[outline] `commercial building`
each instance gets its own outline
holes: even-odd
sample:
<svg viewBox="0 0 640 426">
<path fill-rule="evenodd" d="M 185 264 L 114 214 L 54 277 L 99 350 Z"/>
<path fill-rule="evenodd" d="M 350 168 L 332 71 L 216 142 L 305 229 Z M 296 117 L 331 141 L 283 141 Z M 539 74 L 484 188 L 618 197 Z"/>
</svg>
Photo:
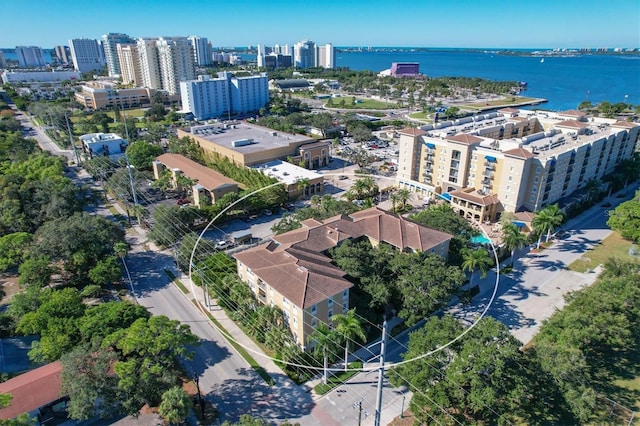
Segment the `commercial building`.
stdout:
<svg viewBox="0 0 640 426">
<path fill-rule="evenodd" d="M 71 55 L 75 70 L 82 73 L 100 70 L 105 66 L 103 51 L 97 40 L 93 39 L 79 38 L 81 39 L 73 39 L 69 40 L 69 44 Z"/>
<path fill-rule="evenodd" d="M 18 61 L 20 67 L 25 68 L 37 67 L 41 67 L 45 66 L 45 62 L 43 54 L 41 48 L 36 46 L 16 46 L 15 50 Z"/>
<path fill-rule="evenodd" d="M 137 43 L 135 44 L 116 44 L 116 50 L 120 67 L 120 74 L 122 83 L 126 85 L 130 84 L 137 87 L 144 86 L 144 82 L 142 74 L 142 68 L 140 62 L 140 54 Z"/>
<path fill-rule="evenodd" d="M 341 215 L 321 221 L 310 219 L 302 222 L 301 228 L 273 237 L 273 241 L 265 243 L 233 255 L 237 262 L 237 268 L 240 278 L 248 284 L 258 303 L 276 306 L 281 309 L 295 341 L 303 349 L 308 349 L 308 338 L 319 324 L 332 324 L 334 315 L 347 313 L 349 306 L 349 291 L 353 284 L 345 278 L 346 273 L 331 263 L 331 259 L 326 255 L 327 251 L 346 240 L 366 240 L 374 246 L 385 243 L 401 251 L 415 251 L 437 254 L 446 258 L 451 235 L 423 226 L 375 207 L 348 215 Z"/>
<path fill-rule="evenodd" d="M 616 165 L 632 156 L 638 140 L 640 125 L 603 118 L 588 118 L 580 111 L 549 112 L 504 108 L 499 111 L 400 131 L 398 170 L 397 180 L 398 185 L 420 193 L 429 198 L 442 197 L 450 200 L 453 207 L 464 217 L 484 222 L 497 220 L 502 212 L 534 212 L 548 205 L 558 203 L 565 208 L 569 203 L 569 197 L 581 191 L 592 178 L 600 182 L 604 176 L 613 172 Z"/>
<path fill-rule="evenodd" d="M 78 80 L 82 77 L 79 71 L 53 71 L 5 71 L 2 75 L 3 83 L 27 83 L 31 82 L 38 83 L 52 83 L 61 82 L 67 80 Z"/>
<path fill-rule="evenodd" d="M 267 163 L 251 166 L 266 175 L 274 178 L 281 182 L 290 200 L 296 199 L 301 196 L 321 195 L 324 191 L 324 176 L 312 170 L 304 168 L 288 162 L 280 160 L 275 160 Z M 305 185 L 300 185 L 300 181 L 304 181 Z"/>
<path fill-rule="evenodd" d="M 324 165 L 328 164 L 330 145 L 328 141 L 320 141 L 306 136 L 276 131 L 242 121 L 229 122 L 192 126 L 188 131 L 178 128 L 177 137 L 191 137 L 202 148 L 205 155 L 211 157 L 222 156 L 227 158 L 234 163 L 241 166 L 251 166 L 266 163 L 275 160 L 285 160 L 290 157 L 298 164 L 303 163 L 305 167 L 315 169 Z"/>
<path fill-rule="evenodd" d="M 194 60 L 197 65 L 203 67 L 209 66 L 213 64 L 212 57 L 212 50 L 211 45 L 206 37 L 192 36 L 188 37 L 192 44 L 194 55 Z"/>
<path fill-rule="evenodd" d="M 121 109 L 150 106 L 152 97 L 156 92 L 154 89 L 142 88 L 119 89 L 116 83 L 96 81 L 92 81 L 82 85 L 81 90 L 75 93 L 75 100 L 86 108 L 95 110 L 112 109 L 116 106 Z"/>
<path fill-rule="evenodd" d="M 184 81 L 180 82 L 180 90 L 182 101 L 182 112 L 191 112 L 197 120 L 204 120 L 214 118 L 224 117 L 256 111 L 265 106 L 269 101 L 268 79 L 266 73 L 252 76 L 237 77 L 228 72 L 220 72 L 217 79 L 209 76 L 199 76 L 197 80 Z"/>
<path fill-rule="evenodd" d="M 415 77 L 420 75 L 419 68 L 419 63 L 392 63 L 392 66 L 390 70 L 390 75 L 394 77 Z"/>
<path fill-rule="evenodd" d="M 108 75 L 111 77 L 119 77 L 121 74 L 121 67 L 117 49 L 118 44 L 126 45 L 135 43 L 136 40 L 125 34 L 119 33 L 110 33 L 102 36 L 102 46 L 104 50 L 104 54 L 107 67 Z"/>
<path fill-rule="evenodd" d="M 160 156 L 153 162 L 153 171 L 155 180 L 160 179 L 165 171 L 170 171 L 172 184 L 177 188 L 177 175 L 183 175 L 195 181 L 192 190 L 194 204 L 199 207 L 213 204 L 226 194 L 232 192 L 238 192 L 238 183 L 218 172 L 178 154 L 167 153 Z"/>
<path fill-rule="evenodd" d="M 91 133 L 79 137 L 82 143 L 83 150 L 91 159 L 95 156 L 106 156 L 113 159 L 117 159 L 123 156 L 128 145 L 128 142 L 115 133 Z"/>
</svg>

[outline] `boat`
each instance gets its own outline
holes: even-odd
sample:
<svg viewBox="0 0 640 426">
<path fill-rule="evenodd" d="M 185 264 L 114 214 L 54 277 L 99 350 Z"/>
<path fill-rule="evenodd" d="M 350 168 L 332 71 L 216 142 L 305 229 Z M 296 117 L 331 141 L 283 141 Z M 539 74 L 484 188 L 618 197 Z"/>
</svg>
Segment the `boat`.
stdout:
<svg viewBox="0 0 640 426">
<path fill-rule="evenodd" d="M 544 63 L 544 58 L 541 58 L 540 63 Z"/>
</svg>

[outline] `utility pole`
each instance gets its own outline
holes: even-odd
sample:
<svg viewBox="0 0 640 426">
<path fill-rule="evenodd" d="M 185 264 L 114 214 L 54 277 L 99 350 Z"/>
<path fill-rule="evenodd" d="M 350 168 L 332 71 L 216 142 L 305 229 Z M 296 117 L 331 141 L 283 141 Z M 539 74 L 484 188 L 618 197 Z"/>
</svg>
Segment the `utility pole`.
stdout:
<svg viewBox="0 0 640 426">
<path fill-rule="evenodd" d="M 374 426 L 380 426 L 383 387 L 384 371 L 385 367 L 384 363 L 386 347 L 387 328 L 388 324 L 387 323 L 386 316 L 385 314 L 383 324 L 381 341 L 380 356 L 380 363 L 378 380 L 377 391 L 376 406 L 374 420 Z"/>
<path fill-rule="evenodd" d="M 361 426 L 362 414 L 362 400 L 359 401 L 353 404 L 353 408 L 357 408 L 358 410 L 358 426 Z"/>
<path fill-rule="evenodd" d="M 71 131 L 69 121 L 66 110 L 65 112 L 65 119 L 68 132 L 70 140 L 70 143 L 73 150 L 76 161 L 77 166 L 80 166 L 81 164 L 79 157 L 74 141 Z"/>
</svg>

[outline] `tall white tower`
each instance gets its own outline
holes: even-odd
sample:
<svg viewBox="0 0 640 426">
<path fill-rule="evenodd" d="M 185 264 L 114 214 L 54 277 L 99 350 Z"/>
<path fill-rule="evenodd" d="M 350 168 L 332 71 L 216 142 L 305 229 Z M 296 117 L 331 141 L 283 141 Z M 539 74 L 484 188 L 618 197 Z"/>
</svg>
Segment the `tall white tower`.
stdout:
<svg viewBox="0 0 640 426">
<path fill-rule="evenodd" d="M 135 42 L 135 40 L 126 34 L 118 33 L 110 33 L 102 36 L 102 44 L 107 67 L 108 75 L 115 78 L 121 74 L 120 63 L 117 52 L 117 44 L 130 44 Z"/>
</svg>

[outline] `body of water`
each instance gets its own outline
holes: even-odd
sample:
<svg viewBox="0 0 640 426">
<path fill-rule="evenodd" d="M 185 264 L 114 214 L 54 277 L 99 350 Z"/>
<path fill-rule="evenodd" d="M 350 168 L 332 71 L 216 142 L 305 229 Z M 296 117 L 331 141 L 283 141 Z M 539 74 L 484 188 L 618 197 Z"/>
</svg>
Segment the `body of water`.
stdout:
<svg viewBox="0 0 640 426">
<path fill-rule="evenodd" d="M 432 50 L 419 52 L 403 51 L 370 51 L 336 52 L 336 66 L 359 70 L 369 70 L 378 72 L 391 67 L 392 62 L 416 62 L 420 64 L 420 72 L 431 77 L 455 76 L 480 78 L 499 81 L 526 81 L 529 87 L 522 95 L 548 99 L 548 103 L 542 104 L 541 108 L 553 110 L 564 110 L 576 108 L 580 102 L 588 100 L 595 104 L 604 100 L 612 103 L 623 102 L 640 105 L 640 55 L 588 54 L 578 54 L 574 56 L 547 56 L 541 63 L 541 57 L 525 55 L 505 55 L 492 52 L 454 50 Z"/>
</svg>

